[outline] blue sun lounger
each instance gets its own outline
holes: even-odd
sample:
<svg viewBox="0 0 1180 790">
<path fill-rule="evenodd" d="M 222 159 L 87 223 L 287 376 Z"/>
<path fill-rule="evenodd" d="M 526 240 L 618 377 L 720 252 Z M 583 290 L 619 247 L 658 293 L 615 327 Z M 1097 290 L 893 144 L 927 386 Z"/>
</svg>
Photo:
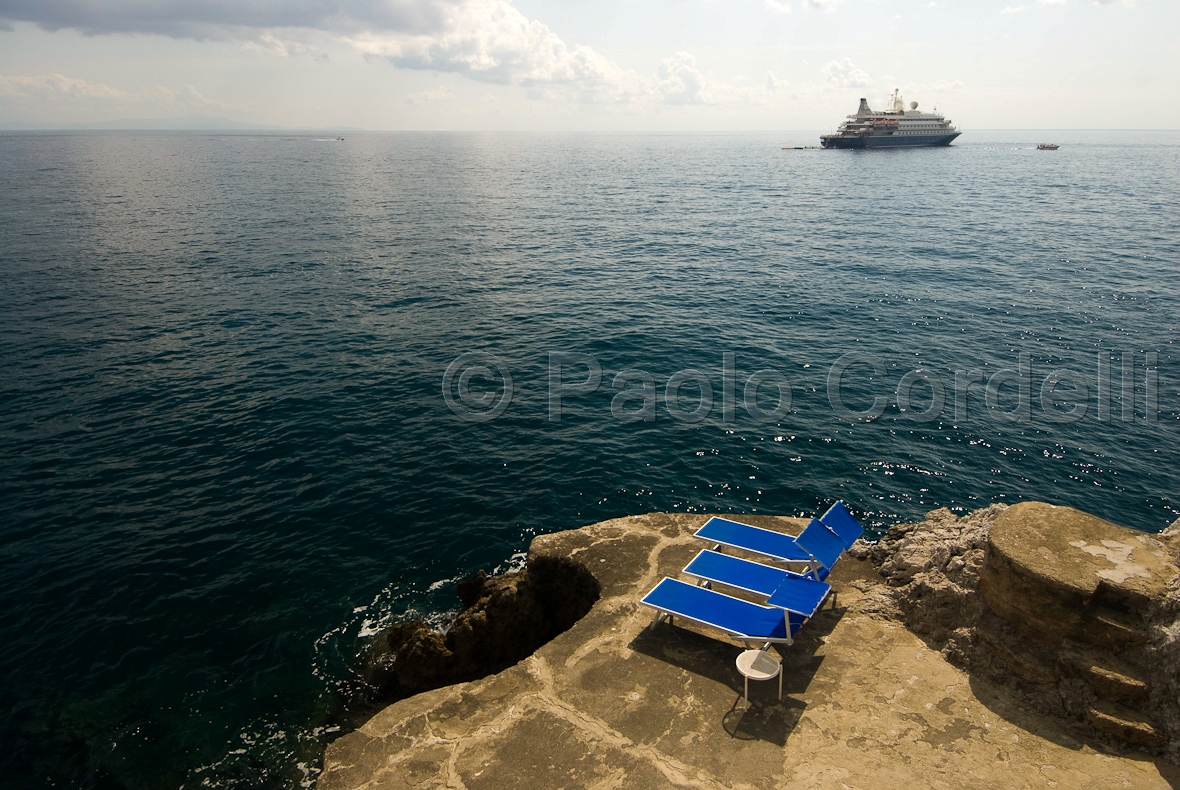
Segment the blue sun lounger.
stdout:
<svg viewBox="0 0 1180 790">
<path fill-rule="evenodd" d="M 698 579 L 705 586 L 715 583 L 767 597 L 767 604 L 781 608 L 806 618 L 812 617 L 832 590 L 829 584 L 803 575 L 708 550 L 702 550 L 684 569 L 684 573 Z"/>
<path fill-rule="evenodd" d="M 836 503 L 819 519 L 812 519 L 798 537 L 713 516 L 694 535 L 715 544 L 712 550 L 702 550 L 684 569 L 685 574 L 697 578 L 700 586 L 665 577 L 640 602 L 658 611 L 654 624 L 677 615 L 694 622 L 719 629 L 744 642 L 790 643 L 797 629 L 816 612 L 833 588 L 824 581 L 837 559 L 864 531 L 842 502 Z M 745 550 L 786 563 L 802 563 L 806 569 L 802 574 L 719 553 L 722 546 Z M 765 606 L 720 593 L 709 587 L 713 582 L 767 598 Z"/>
<path fill-rule="evenodd" d="M 813 519 L 798 537 L 717 517 L 710 518 L 694 535 L 714 543 L 714 550 L 724 546 L 750 551 L 784 563 L 804 563 L 807 568 L 806 573 L 821 581 L 826 577 L 840 552 L 849 548 L 864 531 L 842 502 L 838 500 L 820 519 Z M 833 557 L 829 550 L 830 538 L 834 538 L 840 549 Z M 799 537 L 810 531 L 809 537 L 804 539 L 806 546 L 798 544 Z"/>
<path fill-rule="evenodd" d="M 810 555 L 795 545 L 795 536 L 716 517 L 712 517 L 696 532 L 694 536 L 714 543 L 716 548 L 724 546 L 752 551 L 774 559 L 786 562 L 810 562 Z"/>
<path fill-rule="evenodd" d="M 850 548 L 857 538 L 863 534 L 864 528 L 851 514 L 842 501 L 838 501 L 829 508 L 829 510 L 818 519 L 838 535 L 845 549 Z"/>
<path fill-rule="evenodd" d="M 665 577 L 642 599 L 641 603 L 658 611 L 653 626 L 666 617 L 670 620 L 675 616 L 718 629 L 749 645 L 754 642 L 792 644 L 792 638 L 804 621 L 803 616 L 790 613 L 783 608 L 763 606 L 674 579 Z"/>
</svg>

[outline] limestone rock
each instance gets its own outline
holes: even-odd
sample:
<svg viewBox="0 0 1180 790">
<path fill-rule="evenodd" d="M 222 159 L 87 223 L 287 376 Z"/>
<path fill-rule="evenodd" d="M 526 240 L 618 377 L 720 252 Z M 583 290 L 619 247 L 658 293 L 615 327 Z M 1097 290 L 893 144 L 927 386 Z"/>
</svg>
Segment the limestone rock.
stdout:
<svg viewBox="0 0 1180 790">
<path fill-rule="evenodd" d="M 878 543 L 858 550 L 879 567 L 907 627 L 929 638 L 950 661 L 1007 688 L 1030 710 L 1068 719 L 1095 734 L 1137 746 L 1161 747 L 1173 759 L 1180 758 L 1180 601 L 1180 520 L 1158 537 L 1131 530 L 1068 507 L 1026 501 L 1010 507 L 994 505 L 958 518 L 945 509 L 930 512 L 922 522 L 893 526 Z M 1110 712 L 1111 706 L 1124 712 L 1121 719 Z"/>
<path fill-rule="evenodd" d="M 931 511 L 922 522 L 891 527 L 881 539 L 869 549 L 868 555 L 891 588 L 907 627 L 939 643 L 948 658 L 960 663 L 966 661 L 973 641 L 973 629 L 981 613 L 978 591 L 979 575 L 983 563 L 989 527 L 1006 506 L 998 504 L 957 517 L 946 508 Z"/>
<path fill-rule="evenodd" d="M 530 547 L 530 575 L 548 557 L 568 559 L 591 576 L 599 597 L 581 619 L 517 663 L 481 679 L 437 688 L 399 700 L 327 747 L 319 790 L 410 786 L 483 788 L 530 787 L 724 788 L 865 787 L 900 790 L 916 787 L 1112 787 L 1163 788 L 1180 786 L 1180 769 L 1111 744 L 1134 741 L 1151 748 L 1165 737 L 1174 745 L 1179 727 L 1140 712 L 1165 692 L 1156 677 L 1143 685 L 1129 657 L 1111 663 L 1089 643 L 1058 663 L 1050 652 L 1039 656 L 1009 623 L 990 630 L 979 587 L 988 529 L 1005 510 L 1000 506 L 960 517 L 936 510 L 920 523 L 894 528 L 877 545 L 857 545 L 830 576 L 839 604 L 825 607 L 798 632 L 793 645 L 776 649 L 783 662 L 784 698 L 777 700 L 773 683 L 750 683 L 751 706 L 742 703 L 742 680 L 733 663 L 743 647 L 681 620 L 652 627 L 652 613 L 637 602 L 662 576 L 675 576 L 702 546 L 692 535 L 708 516 L 647 513 L 535 538 Z M 553 604 L 555 591 L 571 586 L 555 568 L 551 588 L 543 579 L 481 579 L 464 586 L 464 625 L 444 635 L 405 625 L 395 639 L 407 654 L 442 656 L 495 649 L 480 641 L 502 614 L 532 628 L 541 620 L 554 629 L 578 610 Z M 998 682 L 989 670 L 985 640 L 1001 632 L 1013 638 L 1005 647 L 1031 677 L 1058 678 L 1045 684 Z M 799 519 L 752 515 L 741 520 L 793 534 L 804 525 Z M 1180 634 L 1161 609 L 1143 619 L 1158 633 Z M 466 648 L 448 641 L 461 631 L 482 648 Z M 1163 649 L 1155 634 L 1139 650 Z M 932 635 L 947 631 L 941 655 Z M 1163 672 L 1177 674 L 1175 655 Z"/>
<path fill-rule="evenodd" d="M 1029 640 L 1055 643 L 1083 624 L 1089 609 L 1100 606 L 1131 614 L 1133 620 L 1166 594 L 1167 583 L 1179 570 L 1158 538 L 1122 527 L 1074 509 L 1037 502 L 1025 502 L 1014 506 L 997 519 L 988 536 L 988 558 L 980 587 L 989 607 L 1005 620 L 1014 624 Z M 1118 633 L 1114 640 L 1120 643 L 1133 638 L 1133 633 Z M 1129 630 L 1134 633 L 1137 624 L 1131 621 Z M 1105 620 L 1093 627 L 1102 631 Z"/>
<path fill-rule="evenodd" d="M 525 658 L 550 639 L 572 626 L 597 601 L 601 588 L 593 575 L 581 562 L 565 557 L 541 554 L 531 557 L 525 571 L 490 578 L 482 571 L 458 586 L 463 607 L 444 635 L 417 621 L 398 624 L 385 633 L 397 689 L 385 689 L 384 695 L 411 694 L 455 683 L 473 680 L 504 669 Z"/>
</svg>

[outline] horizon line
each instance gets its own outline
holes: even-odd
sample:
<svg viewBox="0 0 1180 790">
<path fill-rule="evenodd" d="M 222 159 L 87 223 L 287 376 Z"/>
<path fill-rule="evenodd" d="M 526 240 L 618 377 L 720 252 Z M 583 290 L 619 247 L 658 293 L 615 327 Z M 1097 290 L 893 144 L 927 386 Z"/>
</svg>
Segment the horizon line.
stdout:
<svg viewBox="0 0 1180 790">
<path fill-rule="evenodd" d="M 19 133 L 120 132 L 194 132 L 247 134 L 345 132 L 356 134 L 363 133 L 522 134 L 711 134 L 752 134 L 813 133 L 825 129 L 815 128 L 726 130 L 722 129 L 683 130 L 667 129 L 635 130 L 619 129 L 611 130 L 577 129 L 548 130 L 544 129 L 431 129 L 363 128 L 352 126 L 293 127 L 258 125 L 254 128 L 214 127 L 133 127 L 87 126 L 74 124 L 40 127 L 6 127 L 0 122 L 0 134 Z M 1180 128 L 1051 127 L 979 127 L 959 132 L 1022 132 L 1026 131 L 1049 132 L 1179 132 Z"/>
</svg>

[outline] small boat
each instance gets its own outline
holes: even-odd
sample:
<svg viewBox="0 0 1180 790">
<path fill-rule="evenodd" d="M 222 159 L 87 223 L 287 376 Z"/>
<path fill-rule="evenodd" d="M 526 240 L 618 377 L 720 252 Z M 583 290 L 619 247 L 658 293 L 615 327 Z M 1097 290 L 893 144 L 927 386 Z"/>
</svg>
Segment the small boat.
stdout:
<svg viewBox="0 0 1180 790">
<path fill-rule="evenodd" d="M 1059 150 L 1059 145 L 1054 143 L 1041 143 L 1037 145 L 1037 150 Z"/>
</svg>

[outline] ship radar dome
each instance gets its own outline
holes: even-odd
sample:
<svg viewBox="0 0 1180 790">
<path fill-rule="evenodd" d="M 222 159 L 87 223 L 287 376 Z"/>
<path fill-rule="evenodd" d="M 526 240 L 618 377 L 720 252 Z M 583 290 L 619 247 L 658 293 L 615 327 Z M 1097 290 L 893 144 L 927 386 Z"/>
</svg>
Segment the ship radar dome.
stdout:
<svg viewBox="0 0 1180 790">
<path fill-rule="evenodd" d="M 918 102 L 914 101 L 910 102 L 910 109 L 913 110 L 917 110 L 918 106 Z"/>
</svg>

